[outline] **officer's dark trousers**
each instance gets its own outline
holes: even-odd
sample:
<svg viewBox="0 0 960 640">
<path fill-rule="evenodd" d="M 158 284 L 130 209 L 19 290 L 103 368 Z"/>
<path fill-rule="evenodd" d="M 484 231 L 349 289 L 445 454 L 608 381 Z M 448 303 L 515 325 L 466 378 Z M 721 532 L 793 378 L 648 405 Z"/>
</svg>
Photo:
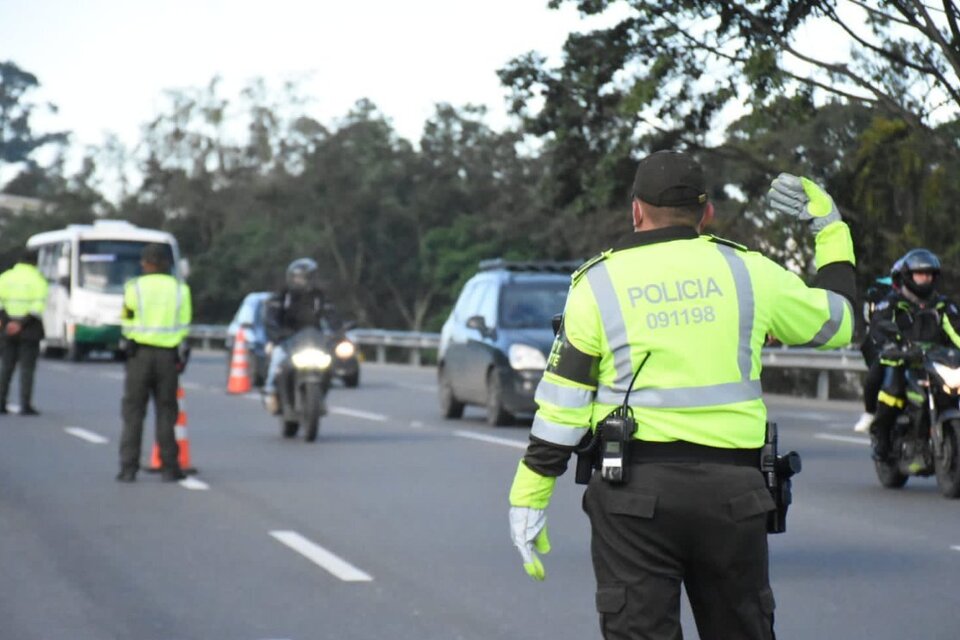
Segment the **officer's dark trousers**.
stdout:
<svg viewBox="0 0 960 640">
<path fill-rule="evenodd" d="M 128 356 L 122 406 L 123 428 L 120 443 L 120 469 L 131 470 L 139 469 L 142 440 L 143 424 L 150 396 L 154 399 L 156 418 L 156 439 L 163 469 L 179 469 L 177 444 L 174 431 L 178 410 L 177 394 L 178 376 L 176 369 L 176 350 L 138 345 L 134 354 Z"/>
<path fill-rule="evenodd" d="M 19 364 L 20 370 L 20 380 L 19 384 L 21 408 L 32 407 L 32 396 L 36 366 L 39 352 L 39 340 L 25 340 L 7 337 L 4 341 L 3 347 L 2 364 L 0 368 L 0 402 L 5 405 L 7 400 L 9 389 L 15 369 Z"/>
<path fill-rule="evenodd" d="M 583 497 L 584 511 L 589 515 L 592 527 L 592 555 L 597 585 L 596 601 L 603 637 L 609 640 L 678 640 L 683 637 L 679 620 L 681 583 L 685 584 L 701 640 L 772 640 L 774 600 L 769 584 L 766 513 L 775 507 L 758 469 L 748 467 L 718 464 L 657 462 L 632 465 L 629 484 L 618 486 L 608 485 L 595 473 Z"/>
</svg>

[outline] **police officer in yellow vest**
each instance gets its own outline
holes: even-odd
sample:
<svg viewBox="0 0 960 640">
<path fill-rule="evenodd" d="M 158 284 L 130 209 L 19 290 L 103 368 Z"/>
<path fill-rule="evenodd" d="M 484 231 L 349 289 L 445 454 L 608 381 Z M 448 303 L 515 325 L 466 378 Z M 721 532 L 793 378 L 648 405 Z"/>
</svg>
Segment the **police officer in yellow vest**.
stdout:
<svg viewBox="0 0 960 640">
<path fill-rule="evenodd" d="M 19 362 L 20 370 L 20 415 L 39 415 L 32 403 L 34 378 L 40 342 L 44 336 L 42 317 L 47 299 L 48 283 L 36 267 L 38 254 L 33 250 L 26 248 L 15 266 L 0 275 L 0 325 L 3 329 L 3 352 L 0 370 L 0 413 L 8 413 L 6 402 L 13 373 Z"/>
<path fill-rule="evenodd" d="M 760 394 L 761 347 L 769 333 L 788 345 L 834 348 L 849 344 L 853 327 L 854 255 L 850 233 L 828 194 L 811 181 L 782 173 L 773 183 L 770 195 L 772 209 L 806 222 L 815 239 L 816 280 L 812 287 L 762 255 L 728 241 L 701 234 L 714 216 L 701 166 L 686 153 L 659 150 L 639 162 L 633 189 L 632 211 L 634 231 L 619 247 L 600 254 L 574 274 L 560 329 L 536 395 L 538 407 L 526 452 L 518 467 L 509 496 L 511 533 L 529 576 L 542 581 L 546 574 L 538 554 L 549 551 L 545 514 L 556 481 L 583 437 L 628 399 L 636 429 L 611 429 L 624 440 L 604 440 L 603 455 L 611 454 L 610 467 L 592 473 L 582 503 L 592 525 L 592 556 L 597 585 L 596 600 L 603 636 L 608 639 L 663 640 L 680 638 L 679 608 L 681 584 L 685 584 L 701 640 L 768 640 L 773 638 L 773 598 L 768 579 L 767 514 L 775 505 L 758 466 L 766 429 L 766 410 Z"/>
<path fill-rule="evenodd" d="M 187 335 L 192 317 L 191 296 L 189 286 L 169 274 L 171 263 L 170 247 L 151 243 L 144 248 L 141 257 L 143 275 L 128 282 L 125 288 L 122 327 L 123 334 L 128 342 L 124 395 L 122 403 L 123 430 L 120 442 L 120 471 L 116 480 L 123 482 L 134 482 L 139 466 L 144 420 L 150 396 L 154 398 L 156 418 L 156 435 L 162 466 L 162 480 L 171 482 L 185 478 L 178 461 L 178 449 L 174 429 L 178 411 L 177 393 L 179 372 L 185 364 L 184 355 L 180 347 Z"/>
</svg>

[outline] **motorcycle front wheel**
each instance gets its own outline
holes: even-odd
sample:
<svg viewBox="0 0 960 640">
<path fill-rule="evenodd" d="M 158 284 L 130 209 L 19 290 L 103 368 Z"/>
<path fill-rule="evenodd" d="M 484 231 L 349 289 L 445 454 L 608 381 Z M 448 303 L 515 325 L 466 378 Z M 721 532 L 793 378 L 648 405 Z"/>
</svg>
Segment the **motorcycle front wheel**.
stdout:
<svg viewBox="0 0 960 640">
<path fill-rule="evenodd" d="M 303 421 L 305 428 L 305 441 L 312 442 L 316 440 L 318 432 L 321 413 L 322 393 L 322 389 L 320 384 L 306 384 L 302 391 L 302 397 L 303 401 L 302 408 Z"/>
<path fill-rule="evenodd" d="M 908 476 L 900 472 L 898 459 L 889 459 L 884 461 L 874 460 L 876 473 L 881 485 L 886 488 L 893 489 L 898 489 L 903 487 L 908 480 Z"/>
<path fill-rule="evenodd" d="M 952 421 L 943 426 L 943 438 L 942 455 L 935 457 L 934 463 L 937 482 L 939 489 L 944 497 L 954 499 L 960 497 L 960 451 L 958 447 L 957 428 L 960 427 L 960 423 Z"/>
</svg>

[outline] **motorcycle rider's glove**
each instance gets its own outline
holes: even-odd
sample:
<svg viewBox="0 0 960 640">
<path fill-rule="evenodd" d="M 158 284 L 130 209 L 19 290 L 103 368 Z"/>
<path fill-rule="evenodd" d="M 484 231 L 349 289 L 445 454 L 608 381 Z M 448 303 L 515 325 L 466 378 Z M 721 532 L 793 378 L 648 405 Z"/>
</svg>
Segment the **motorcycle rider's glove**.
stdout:
<svg viewBox="0 0 960 640">
<path fill-rule="evenodd" d="M 521 460 L 511 488 L 509 518 L 512 541 L 520 553 L 525 571 L 534 580 L 541 581 L 545 579 L 545 569 L 537 553 L 546 554 L 551 548 L 547 532 L 545 510 L 548 505 L 556 481 L 554 477 L 543 476 L 533 471 Z"/>
</svg>

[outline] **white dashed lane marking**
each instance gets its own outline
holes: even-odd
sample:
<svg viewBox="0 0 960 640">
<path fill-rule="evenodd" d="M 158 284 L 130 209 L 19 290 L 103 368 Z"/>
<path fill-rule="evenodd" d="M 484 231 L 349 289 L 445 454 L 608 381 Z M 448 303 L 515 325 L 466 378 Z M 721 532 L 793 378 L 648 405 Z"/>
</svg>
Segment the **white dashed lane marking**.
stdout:
<svg viewBox="0 0 960 640">
<path fill-rule="evenodd" d="M 79 427 L 70 426 L 72 427 L 65 427 L 65 431 L 69 434 L 93 444 L 105 444 L 109 442 L 108 439 L 95 433 Z"/>
<path fill-rule="evenodd" d="M 330 407 L 330 412 L 336 414 L 359 418 L 364 419 L 381 422 L 385 422 L 389 419 L 386 415 L 375 413 L 341 407 Z"/>
<path fill-rule="evenodd" d="M 208 485 L 204 482 L 192 477 L 185 478 L 187 479 L 179 481 L 179 485 L 184 488 L 191 490 L 197 490 L 202 491 L 211 489 Z"/>
<path fill-rule="evenodd" d="M 294 531 L 277 530 L 269 532 L 271 536 L 288 547 L 299 553 L 342 581 L 353 582 L 367 582 L 373 580 L 372 576 Z"/>
<path fill-rule="evenodd" d="M 818 433 L 814 436 L 819 439 L 865 445 L 870 445 L 870 440 L 867 438 L 851 436 L 845 436 L 834 434 Z"/>
<path fill-rule="evenodd" d="M 500 437 L 481 434 L 469 431 L 457 430 L 452 434 L 462 438 L 470 439 L 493 444 L 521 449 L 527 449 L 527 442 Z"/>
</svg>

